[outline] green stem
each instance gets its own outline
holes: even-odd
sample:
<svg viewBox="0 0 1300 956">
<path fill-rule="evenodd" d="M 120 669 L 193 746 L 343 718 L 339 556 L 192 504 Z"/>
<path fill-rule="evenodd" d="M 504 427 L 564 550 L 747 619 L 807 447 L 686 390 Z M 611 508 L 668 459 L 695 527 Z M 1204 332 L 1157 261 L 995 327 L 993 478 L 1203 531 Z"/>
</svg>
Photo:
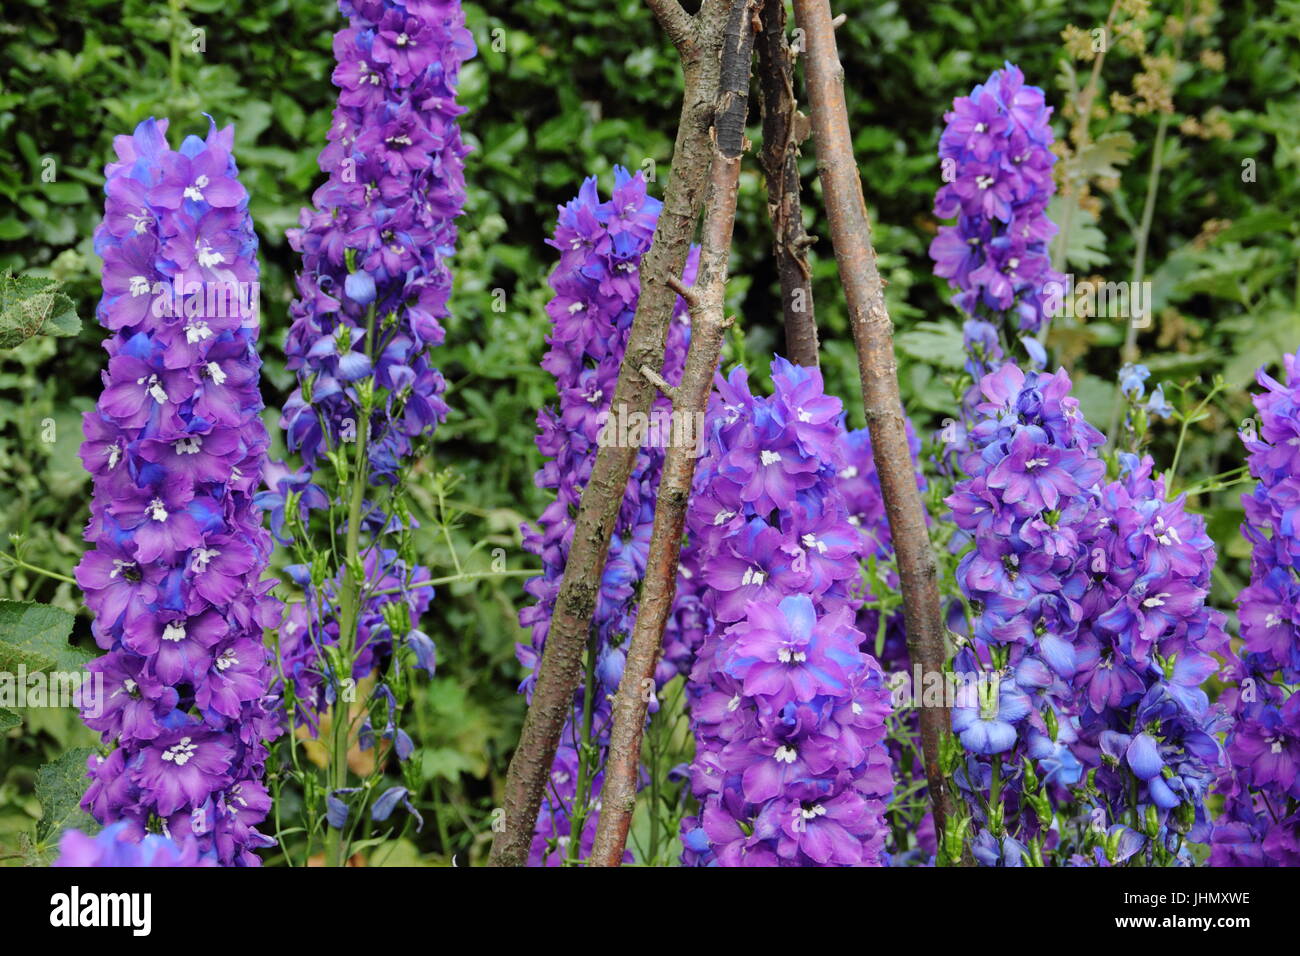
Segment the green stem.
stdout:
<svg viewBox="0 0 1300 956">
<path fill-rule="evenodd" d="M 594 673 L 596 653 L 593 640 L 588 642 L 584 692 L 582 735 L 579 748 L 579 778 L 572 806 L 570 831 L 566 865 L 576 865 L 581 859 L 582 837 L 589 811 L 589 795 L 591 780 L 594 775 L 591 760 L 595 677 Z"/>
<path fill-rule="evenodd" d="M 542 573 L 540 569 L 517 569 L 513 570 L 472 572 L 464 572 L 444 577 L 413 582 L 404 587 L 397 587 L 371 592 L 372 597 L 386 596 L 400 594 L 421 587 L 428 587 L 494 577 L 523 577 L 536 576 Z"/>
<path fill-rule="evenodd" d="M 351 481 L 346 537 L 344 572 L 340 601 L 340 662 L 347 672 L 335 675 L 339 684 L 351 676 L 353 656 L 356 650 L 356 634 L 360 611 L 360 592 L 365 580 L 357 568 L 360 563 L 360 531 L 369 464 L 367 453 L 371 407 L 367 397 L 359 403 L 355 461 L 350 475 Z M 329 772 L 332 789 L 341 789 L 347 786 L 348 768 L 347 758 L 351 733 L 350 709 L 340 693 L 336 697 L 331 728 L 332 742 Z M 331 865 L 342 866 L 346 863 L 348 842 L 340 828 L 330 828 L 328 857 Z M 374 306 L 370 309 L 368 341 L 374 342 Z"/>
<path fill-rule="evenodd" d="M 76 585 L 76 580 L 72 577 L 31 564 L 16 556 L 6 553 L 0 553 L 0 560 L 7 560 L 17 569 L 23 569 L 63 582 Z"/>
</svg>

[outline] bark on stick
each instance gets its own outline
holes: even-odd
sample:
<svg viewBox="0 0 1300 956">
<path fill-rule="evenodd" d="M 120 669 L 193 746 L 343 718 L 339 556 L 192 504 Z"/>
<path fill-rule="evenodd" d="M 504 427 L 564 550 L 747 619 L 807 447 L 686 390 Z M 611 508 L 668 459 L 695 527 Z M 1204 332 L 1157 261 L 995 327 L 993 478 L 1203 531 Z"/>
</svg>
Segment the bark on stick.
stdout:
<svg viewBox="0 0 1300 956">
<path fill-rule="evenodd" d="M 495 836 L 488 863 L 498 866 L 525 865 L 540 804 L 565 721 L 571 712 L 613 528 L 638 449 L 610 446 L 599 448 L 590 479 L 583 492 L 567 562 L 531 701 L 505 783 L 503 827 Z M 640 296 L 612 405 L 616 409 L 649 414 L 655 386 L 641 373 L 642 366 L 662 370 L 667 332 L 677 297 L 668 279 L 682 274 L 705 191 L 712 150 L 709 132 L 718 93 L 724 28 L 734 0 L 704 0 L 698 14 L 690 18 L 675 0 L 646 0 L 678 50 L 683 69 L 684 95 L 669 180 L 652 246 L 642 260 Z"/>
<path fill-rule="evenodd" d="M 635 806 L 642 739 L 665 627 L 673 605 L 686 514 L 696 466 L 698 443 L 704 439 L 695 424 L 703 419 L 729 321 L 725 317 L 725 285 L 736 209 L 753 43 L 749 0 L 739 0 L 730 11 L 722 57 L 721 83 L 697 280 L 694 289 L 674 284 L 690 305 L 691 339 L 681 384 L 670 393 L 673 403 L 673 438 L 666 452 L 659 488 L 642 596 L 619 688 L 613 703 L 613 719 L 596 835 L 590 863 L 597 866 L 620 866 Z"/>
</svg>

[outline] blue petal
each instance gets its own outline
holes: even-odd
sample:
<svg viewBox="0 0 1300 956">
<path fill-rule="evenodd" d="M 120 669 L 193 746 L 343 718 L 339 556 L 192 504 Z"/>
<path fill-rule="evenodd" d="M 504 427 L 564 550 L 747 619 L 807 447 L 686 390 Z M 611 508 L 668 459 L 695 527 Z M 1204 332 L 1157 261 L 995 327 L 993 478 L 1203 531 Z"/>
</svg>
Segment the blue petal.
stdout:
<svg viewBox="0 0 1300 956">
<path fill-rule="evenodd" d="M 376 294 L 376 287 L 374 278 L 367 272 L 350 273 L 345 280 L 345 292 L 349 298 L 361 305 L 367 305 L 374 301 Z"/>
<path fill-rule="evenodd" d="M 1164 764 L 1160 757 L 1157 743 L 1148 733 L 1142 732 L 1135 736 L 1128 746 L 1126 753 L 1127 762 L 1132 770 L 1140 779 L 1149 780 L 1158 776 L 1163 768 Z"/>
</svg>

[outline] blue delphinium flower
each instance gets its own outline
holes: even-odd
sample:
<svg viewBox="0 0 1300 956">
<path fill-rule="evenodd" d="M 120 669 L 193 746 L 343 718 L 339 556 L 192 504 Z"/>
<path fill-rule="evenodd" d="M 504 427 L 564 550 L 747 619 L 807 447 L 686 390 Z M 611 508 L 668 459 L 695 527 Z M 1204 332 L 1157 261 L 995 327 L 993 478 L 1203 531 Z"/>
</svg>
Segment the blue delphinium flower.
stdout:
<svg viewBox="0 0 1300 956">
<path fill-rule="evenodd" d="M 1186 512 L 1183 498 L 1168 501 L 1163 481 L 1151 479 L 1152 460 L 1131 456 L 1121 480 L 1105 483 L 1105 466 L 1096 453 L 1104 439 L 1081 415 L 1063 370 L 1052 376 L 1008 364 L 979 383 L 983 397 L 961 465 L 965 475 L 947 500 L 956 522 L 975 543 L 958 564 L 957 579 L 972 611 L 972 627 L 955 659 L 953 671 L 996 683 L 996 689 L 953 709 L 953 727 L 968 755 L 955 778 L 973 816 L 977 838 L 986 827 L 999 839 L 1014 837 L 1032 860 L 1059 837 L 1056 825 L 1085 817 L 1085 842 L 1099 840 L 1112 824 L 1125 823 L 1141 834 L 1160 861 L 1184 853 L 1184 840 L 1204 842 L 1209 829 L 1203 800 L 1223 758 L 1215 738 L 1223 719 L 1200 686 L 1217 670 L 1214 656 L 1227 646 L 1220 613 L 1204 606 L 1215 553 L 1200 517 Z"/>
<path fill-rule="evenodd" d="M 955 100 L 938 145 L 944 182 L 936 197 L 934 214 L 941 219 L 957 218 L 955 224 L 941 226 L 929 249 L 936 275 L 944 277 L 957 292 L 953 302 L 972 319 L 964 327 L 970 371 L 975 382 L 1000 364 L 1006 344 L 1002 336 L 1020 333 L 1037 368 L 1043 367 L 1046 358 L 1034 337 L 1050 318 L 1052 282 L 1064 289 L 1064 277 L 1052 270 L 1047 245 L 1057 229 L 1044 212 L 1054 192 L 1051 111 L 1040 88 L 1025 85 L 1020 69 L 1008 63 L 965 96 Z"/>
<path fill-rule="evenodd" d="M 432 597 L 428 570 L 402 557 L 401 538 L 414 524 L 405 514 L 386 514 L 376 500 L 380 489 L 396 485 L 412 461 L 418 443 L 428 440 L 447 413 L 444 376 L 431 362 L 430 350 L 442 343 L 452 281 L 450 266 L 465 198 L 464 159 L 468 152 L 458 125 L 465 108 L 455 101 L 461 65 L 477 53 L 459 0 L 341 0 L 347 25 L 333 36 L 338 104 L 318 166 L 328 177 L 287 237 L 302 261 L 286 344 L 286 364 L 299 383 L 280 416 L 287 447 L 303 459 L 303 470 L 277 469 L 259 499 L 283 534 L 286 504 L 292 496 L 305 522 L 331 505 L 319 474 L 330 454 L 350 453 L 364 435 L 363 482 L 375 491 L 363 502 L 360 546 L 367 585 L 358 617 L 351 677 L 360 680 L 415 630 Z M 291 607 L 279 637 L 280 664 L 297 706 L 294 718 L 315 730 L 320 713 L 335 702 L 335 682 L 325 680 L 331 669 L 325 648 L 339 644 L 341 577 L 314 581 L 309 567 L 295 565 L 287 571 L 305 598 Z M 433 672 L 433 650 L 421 644 L 421 668 Z"/>
<path fill-rule="evenodd" d="M 1214 823 L 1212 865 L 1300 866 L 1300 695 L 1293 690 L 1300 681 L 1300 538 L 1296 520 L 1300 481 L 1300 355 L 1284 355 L 1285 382 L 1279 382 L 1260 369 L 1257 378 L 1264 391 L 1254 396 L 1259 422 L 1250 421 L 1240 435 L 1248 453 L 1249 470 L 1257 483 L 1252 491 L 1242 497 L 1246 518 L 1242 531 L 1252 545 L 1251 582 L 1236 599 L 1243 646 L 1231 658 L 1230 683 L 1224 695 L 1234 709 L 1235 723 L 1226 743 L 1231 766 L 1218 785 L 1226 798 L 1223 816 Z"/>
</svg>

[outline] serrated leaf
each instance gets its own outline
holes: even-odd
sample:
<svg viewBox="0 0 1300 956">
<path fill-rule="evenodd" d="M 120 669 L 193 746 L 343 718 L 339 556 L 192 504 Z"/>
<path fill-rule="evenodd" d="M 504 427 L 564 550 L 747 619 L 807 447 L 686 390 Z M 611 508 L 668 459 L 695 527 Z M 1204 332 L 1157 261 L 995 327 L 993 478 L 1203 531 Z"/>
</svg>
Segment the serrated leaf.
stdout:
<svg viewBox="0 0 1300 956">
<path fill-rule="evenodd" d="M 72 300 L 59 290 L 60 286 L 56 280 L 28 275 L 14 276 L 6 270 L 0 274 L 0 349 L 13 349 L 35 335 L 48 335 L 60 337 L 74 336 L 80 332 L 81 323 Z"/>
<path fill-rule="evenodd" d="M 921 322 L 912 328 L 897 335 L 895 341 L 898 349 L 912 358 L 945 368 L 960 369 L 964 359 L 964 346 L 962 331 L 953 324 L 938 322 Z"/>
<path fill-rule="evenodd" d="M 1131 159 L 1135 142 L 1133 136 L 1126 132 L 1118 131 L 1099 136 L 1067 161 L 1069 175 L 1076 181 L 1082 182 L 1097 178 L 1114 178 L 1120 175 L 1119 166 L 1125 165 Z"/>
<path fill-rule="evenodd" d="M 21 724 L 22 720 L 21 716 L 13 711 L 6 708 L 0 707 L 0 733 L 7 731 Z"/>
<path fill-rule="evenodd" d="M 43 813 L 36 825 L 37 840 L 41 843 L 52 843 L 65 829 L 76 828 L 88 833 L 96 832 L 100 827 L 92 817 L 80 808 L 80 802 L 88 784 L 86 765 L 88 758 L 96 751 L 88 747 L 80 747 L 65 752 L 53 761 L 38 768 L 35 779 L 35 793 Z"/>
<path fill-rule="evenodd" d="M 73 672 L 81 670 L 93 656 L 67 642 L 75 619 L 72 614 L 60 608 L 32 602 L 0 601 L 0 670 L 13 671 L 23 664 L 29 673 L 53 670 Z"/>
<path fill-rule="evenodd" d="M 1065 263 L 1084 272 L 1088 272 L 1109 262 L 1110 258 L 1105 249 L 1106 237 L 1097 225 L 1095 216 L 1087 210 L 1077 207 L 1073 209 L 1067 225 L 1064 215 L 1063 198 L 1057 195 L 1048 206 L 1048 217 L 1059 225 L 1062 231 L 1053 242 L 1065 242 Z"/>
</svg>

